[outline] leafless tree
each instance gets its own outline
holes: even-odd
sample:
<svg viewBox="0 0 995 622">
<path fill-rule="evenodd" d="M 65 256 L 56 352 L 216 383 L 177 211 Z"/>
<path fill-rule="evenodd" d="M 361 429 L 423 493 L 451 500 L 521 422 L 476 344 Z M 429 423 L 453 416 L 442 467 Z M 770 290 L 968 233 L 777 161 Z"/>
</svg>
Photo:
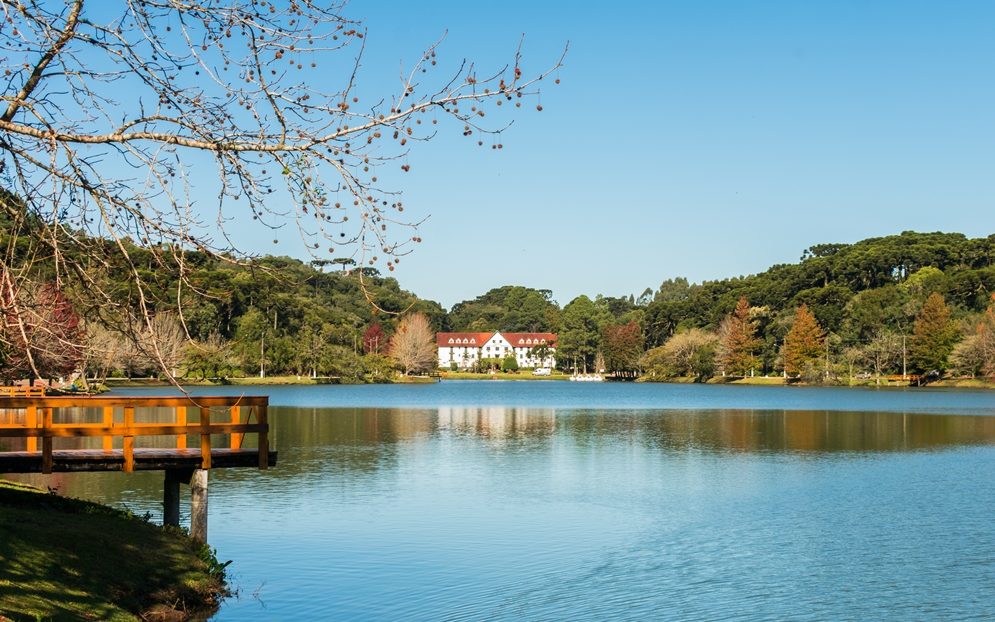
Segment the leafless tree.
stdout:
<svg viewBox="0 0 995 622">
<path fill-rule="evenodd" d="M 489 122 L 497 106 L 543 109 L 537 98 L 539 82 L 561 67 L 563 56 L 544 70 L 526 75 L 519 44 L 505 65 L 484 73 L 472 61 L 446 63 L 449 73 L 442 75 L 440 40 L 424 48 L 411 66 L 399 73 L 396 90 L 360 101 L 361 61 L 368 34 L 361 23 L 348 17 L 341 3 L 324 4 L 307 0 L 0 0 L 0 214 L 8 231 L 0 265 L 19 285 L 44 278 L 88 307 L 86 315 L 126 317 L 133 311 L 150 331 L 155 307 L 179 305 L 195 287 L 187 279 L 187 254 L 194 250 L 232 262 L 245 257 L 229 230 L 252 219 L 264 226 L 296 228 L 316 258 L 344 254 L 361 264 L 393 268 L 418 242 L 419 217 L 409 218 L 394 179 L 412 168 L 407 156 L 413 144 L 430 139 L 447 120 L 470 140 L 482 145 L 481 135 L 506 130 L 507 121 Z M 164 291 L 154 280 L 165 272 L 179 274 L 174 291 Z M 111 286 L 110 275 L 131 281 L 125 292 Z M 40 262 L 49 267 L 44 275 L 30 268 Z M 143 328 L 120 322 L 136 336 Z M 162 368 L 167 367 L 163 352 L 155 352 Z"/>
<path fill-rule="evenodd" d="M 425 315 L 418 313 L 410 313 L 402 318 L 395 333 L 392 337 L 390 343 L 390 354 L 399 364 L 403 368 L 405 373 L 429 371 L 437 366 L 437 349 L 434 342 L 434 333 Z"/>
<path fill-rule="evenodd" d="M 160 363 L 164 366 L 168 374 L 175 376 L 183 359 L 188 340 L 182 325 L 175 313 L 158 313 L 149 321 L 140 341 L 140 346 L 149 368 L 154 369 L 159 367 Z"/>
</svg>

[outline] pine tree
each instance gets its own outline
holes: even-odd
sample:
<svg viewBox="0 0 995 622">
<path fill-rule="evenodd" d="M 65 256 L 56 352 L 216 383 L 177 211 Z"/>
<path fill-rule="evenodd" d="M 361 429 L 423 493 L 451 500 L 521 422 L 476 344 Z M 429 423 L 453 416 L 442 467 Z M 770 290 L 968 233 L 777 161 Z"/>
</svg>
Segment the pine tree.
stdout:
<svg viewBox="0 0 995 622">
<path fill-rule="evenodd" d="M 806 368 L 823 356 L 825 344 L 825 334 L 812 313 L 808 309 L 806 304 L 802 304 L 796 311 L 793 324 L 786 336 L 782 350 L 782 355 L 785 372 L 793 375 L 803 373 Z"/>
<path fill-rule="evenodd" d="M 745 297 L 740 297 L 734 312 L 725 318 L 720 327 L 720 362 L 725 373 L 733 375 L 746 375 L 755 368 L 756 362 L 754 354 L 761 341 L 756 336 L 756 327 L 749 317 L 750 311 L 749 303 Z"/>
<path fill-rule="evenodd" d="M 919 372 L 942 371 L 946 369 L 948 358 L 959 337 L 958 330 L 955 324 L 950 318 L 950 312 L 942 295 L 934 291 L 927 299 L 915 319 L 909 350 L 913 368 Z"/>
</svg>

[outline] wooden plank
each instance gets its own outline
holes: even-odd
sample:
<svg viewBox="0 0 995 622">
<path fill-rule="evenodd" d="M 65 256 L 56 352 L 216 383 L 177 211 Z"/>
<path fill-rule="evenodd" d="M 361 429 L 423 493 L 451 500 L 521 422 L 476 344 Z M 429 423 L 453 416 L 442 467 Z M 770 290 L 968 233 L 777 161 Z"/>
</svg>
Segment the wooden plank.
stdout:
<svg viewBox="0 0 995 622">
<path fill-rule="evenodd" d="M 122 471 L 124 465 L 123 450 L 117 449 L 107 452 L 99 449 L 77 450 L 60 450 L 53 450 L 53 472 L 93 472 Z M 134 448 L 135 470 L 195 469 L 200 467 L 201 461 L 198 449 L 180 449 Z M 220 448 L 212 450 L 212 468 L 258 468 L 257 449 L 236 449 Z M 42 473 L 42 455 L 38 452 L 20 452 L 0 452 L 0 472 L 11 473 Z M 269 454 L 269 465 L 276 465 L 278 454 L 272 450 Z"/>
<path fill-rule="evenodd" d="M 25 425 L 29 428 L 37 428 L 38 423 L 37 416 L 37 406 L 28 406 L 26 410 L 25 419 Z M 37 451 L 37 439 L 33 437 L 28 437 L 26 451 Z"/>
<path fill-rule="evenodd" d="M 0 397 L 0 408 L 24 408 L 31 406 L 61 408 L 70 407 L 97 408 L 105 406 L 126 407 L 175 407 L 179 406 L 198 407 L 229 407 L 233 405 L 256 406 L 268 404 L 268 396 L 195 396 L 187 397 L 165 396 L 47 396 L 45 397 Z"/>
<path fill-rule="evenodd" d="M 175 406 L 176 420 L 176 425 L 187 426 L 187 406 Z M 187 448 L 187 437 L 186 433 L 177 434 L 177 448 Z"/>
<path fill-rule="evenodd" d="M 47 474 L 52 473 L 53 465 L 53 441 L 51 433 L 53 418 L 52 408 L 43 408 L 42 411 L 44 435 L 42 439 L 43 448 L 42 451 L 42 473 Z"/>
<path fill-rule="evenodd" d="M 201 429 L 200 433 L 201 455 L 201 469 L 211 469 L 211 443 L 210 436 L 211 432 L 210 425 L 210 408 L 206 407 L 200 407 L 200 423 Z"/>
<path fill-rule="evenodd" d="M 134 434 L 125 433 L 123 438 L 124 472 L 134 472 Z M 124 425 L 125 429 L 134 427 L 134 407 L 126 406 L 124 409 Z"/>
<path fill-rule="evenodd" d="M 55 424 L 48 434 L 54 437 L 99 437 L 107 435 L 122 436 L 126 435 L 139 436 L 161 436 L 200 433 L 205 429 L 198 424 L 182 426 L 167 424 L 139 424 L 129 427 L 119 424 L 107 428 L 102 424 Z M 226 423 L 213 423 L 208 426 L 211 434 L 252 433 L 261 432 L 262 426 L 257 423 L 230 424 Z M 21 426 L 0 425 L 0 437 L 23 438 L 37 438 L 47 434 L 40 428 L 28 428 Z"/>
<path fill-rule="evenodd" d="M 230 448 L 240 448 L 242 444 L 244 435 L 240 433 L 234 432 L 230 435 Z M 241 415 L 240 406 L 236 405 L 231 407 L 230 411 L 231 415 L 231 424 L 239 424 Z"/>
<path fill-rule="evenodd" d="M 258 446 L 259 468 L 263 470 L 267 469 L 269 465 L 268 436 L 268 414 L 266 405 L 258 406 L 258 421 L 261 428 L 258 434 Z"/>
<path fill-rule="evenodd" d="M 113 426 L 114 420 L 113 407 L 106 406 L 102 408 L 103 424 L 105 428 L 109 428 Z M 103 435 L 102 446 L 104 450 L 109 450 L 113 449 L 113 434 L 111 433 Z"/>
</svg>

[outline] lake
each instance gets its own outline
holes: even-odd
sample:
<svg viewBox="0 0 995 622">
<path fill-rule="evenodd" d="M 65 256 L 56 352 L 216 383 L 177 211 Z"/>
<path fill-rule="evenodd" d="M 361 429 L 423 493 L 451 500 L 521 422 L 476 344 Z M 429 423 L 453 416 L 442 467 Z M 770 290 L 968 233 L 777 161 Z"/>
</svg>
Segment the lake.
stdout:
<svg viewBox="0 0 995 622">
<path fill-rule="evenodd" d="M 346 620 L 995 620 L 995 393 L 982 391 L 865 389 L 544 382 L 455 381 L 426 385 L 195 388 L 201 394 L 268 394 L 278 466 L 270 470 L 211 471 L 209 538 L 222 560 L 232 559 L 231 578 L 239 593 L 224 604 L 215 620 L 341 619 Z M 161 517 L 161 473 L 23 476 L 32 483 Z M 132 389 L 120 393 L 163 394 L 165 389 Z"/>
</svg>

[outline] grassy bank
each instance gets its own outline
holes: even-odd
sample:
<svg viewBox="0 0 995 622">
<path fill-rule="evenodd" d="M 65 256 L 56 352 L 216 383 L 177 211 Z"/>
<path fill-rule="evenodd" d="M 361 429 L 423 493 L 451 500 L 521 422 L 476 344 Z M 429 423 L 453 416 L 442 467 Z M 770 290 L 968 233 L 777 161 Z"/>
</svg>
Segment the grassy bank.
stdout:
<svg viewBox="0 0 995 622">
<path fill-rule="evenodd" d="M 218 379 L 208 379 L 178 378 L 182 385 L 187 386 L 253 385 L 302 385 L 337 384 L 340 379 L 332 377 L 323 377 L 313 378 L 309 376 L 270 376 L 262 378 L 254 376 L 236 377 Z M 168 381 L 155 378 L 107 378 L 106 385 L 111 388 L 122 387 L 171 386 Z"/>
<path fill-rule="evenodd" d="M 725 384 L 767 386 L 781 386 L 785 385 L 806 386 L 893 387 L 909 387 L 908 382 L 889 382 L 883 378 L 879 385 L 874 379 L 854 379 L 848 384 L 831 383 L 827 385 L 823 385 L 800 382 L 789 382 L 782 376 L 756 377 L 712 377 L 703 382 L 707 384 Z M 995 389 L 995 381 L 987 379 L 967 378 L 956 379 L 952 378 L 932 382 L 925 386 L 930 387 L 976 389 Z M 676 384 L 689 384 L 699 382 L 695 377 L 681 377 L 657 378 L 641 377 L 637 382 L 654 382 Z"/>
<path fill-rule="evenodd" d="M 537 381 L 560 380 L 567 380 L 570 375 L 561 373 L 554 373 L 548 376 L 536 376 L 531 374 L 531 372 L 511 373 L 505 372 L 485 373 L 461 372 L 444 371 L 440 372 L 442 379 L 451 380 L 507 380 L 526 381 L 533 380 Z"/>
<path fill-rule="evenodd" d="M 158 620 L 177 621 L 210 614 L 225 591 L 224 569 L 205 546 L 196 543 L 177 528 L 164 529 L 131 514 L 94 503 L 59 497 L 25 485 L 0 480 L 0 620 L 111 620 L 115 621 Z"/>
</svg>

